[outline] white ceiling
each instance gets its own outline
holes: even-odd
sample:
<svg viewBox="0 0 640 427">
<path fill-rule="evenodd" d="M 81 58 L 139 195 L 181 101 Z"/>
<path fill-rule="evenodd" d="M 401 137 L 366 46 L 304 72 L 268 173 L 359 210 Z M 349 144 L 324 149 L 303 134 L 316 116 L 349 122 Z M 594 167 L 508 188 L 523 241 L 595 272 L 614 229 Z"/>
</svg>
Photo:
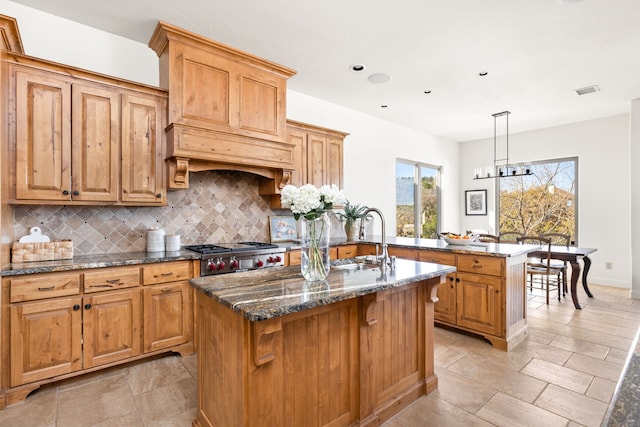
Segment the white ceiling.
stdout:
<svg viewBox="0 0 640 427">
<path fill-rule="evenodd" d="M 629 100 L 640 97 L 640 0 L 235 0 L 12 0 L 19 3 L 144 43 L 148 42 L 159 19 L 297 70 L 298 74 L 289 80 L 288 87 L 296 91 L 425 131 L 431 134 L 461 141 L 493 136 L 493 113 L 510 109 L 510 129 L 512 133 L 629 112 Z M 366 78 L 372 73 L 387 73 L 392 79 L 386 84 L 370 84 Z M 574 89 L 599 84 L 600 92 L 578 97 Z M 358 74 L 350 70 L 351 64 L 366 64 L 366 69 Z M 490 73 L 485 77 L 478 76 L 481 70 Z"/>
</svg>

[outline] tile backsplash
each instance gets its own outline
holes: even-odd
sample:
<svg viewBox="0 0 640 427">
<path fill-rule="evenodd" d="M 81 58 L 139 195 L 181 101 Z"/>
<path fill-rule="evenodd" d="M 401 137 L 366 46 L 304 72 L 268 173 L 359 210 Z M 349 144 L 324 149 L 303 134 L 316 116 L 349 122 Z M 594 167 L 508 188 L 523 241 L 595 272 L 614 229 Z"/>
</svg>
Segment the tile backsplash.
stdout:
<svg viewBox="0 0 640 427">
<path fill-rule="evenodd" d="M 269 241 L 268 217 L 272 215 L 290 215 L 290 210 L 272 210 L 269 206 L 269 200 L 258 195 L 259 176 L 243 172 L 229 171 L 208 171 L 191 173 L 189 190 L 168 191 L 168 204 L 164 207 L 79 206 L 20 205 L 14 206 L 14 231 L 16 239 L 29 233 L 31 227 L 37 226 L 53 240 L 72 239 L 74 243 L 74 255 L 138 251 L 146 251 L 146 231 L 152 227 L 163 228 L 167 234 L 180 234 L 183 245 L 206 243 L 220 243 L 246 240 Z M 334 215 L 332 219 L 332 237 L 345 236 L 341 221 Z"/>
</svg>

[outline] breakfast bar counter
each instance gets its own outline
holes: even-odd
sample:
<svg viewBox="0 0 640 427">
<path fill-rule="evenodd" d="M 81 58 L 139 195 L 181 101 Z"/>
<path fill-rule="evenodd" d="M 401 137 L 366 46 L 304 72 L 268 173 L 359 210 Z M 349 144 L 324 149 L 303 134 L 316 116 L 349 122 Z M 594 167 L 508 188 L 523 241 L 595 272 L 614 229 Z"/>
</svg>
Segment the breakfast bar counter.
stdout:
<svg viewBox="0 0 640 427">
<path fill-rule="evenodd" d="M 430 392 L 438 386 L 434 369 L 433 341 L 434 305 L 438 286 L 448 274 L 455 273 L 455 267 L 398 259 L 393 270 L 381 270 L 378 265 L 340 261 L 334 264 L 325 282 L 305 282 L 298 266 L 282 267 L 227 275 L 203 277 L 190 280 L 196 289 L 198 344 L 198 410 L 194 426 L 244 425 L 250 426 L 319 425 L 379 425 L 422 395 Z"/>
</svg>

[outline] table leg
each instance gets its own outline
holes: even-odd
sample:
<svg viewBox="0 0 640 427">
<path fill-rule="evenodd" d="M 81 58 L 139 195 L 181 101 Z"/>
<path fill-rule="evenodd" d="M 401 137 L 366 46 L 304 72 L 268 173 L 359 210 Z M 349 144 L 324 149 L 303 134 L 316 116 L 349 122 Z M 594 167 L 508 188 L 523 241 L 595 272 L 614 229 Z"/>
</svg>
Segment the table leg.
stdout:
<svg viewBox="0 0 640 427">
<path fill-rule="evenodd" d="M 587 280 L 588 271 L 589 271 L 591 265 L 591 261 L 588 256 L 584 256 L 583 259 L 584 264 L 584 268 L 582 274 L 582 284 L 585 291 L 588 296 L 588 297 L 593 298 L 593 296 L 588 287 Z"/>
<path fill-rule="evenodd" d="M 577 286 L 578 278 L 580 274 L 580 266 L 576 258 L 570 261 L 572 269 L 571 280 L 571 295 L 574 305 L 575 309 L 581 309 L 578 299 L 577 290 Z"/>
</svg>

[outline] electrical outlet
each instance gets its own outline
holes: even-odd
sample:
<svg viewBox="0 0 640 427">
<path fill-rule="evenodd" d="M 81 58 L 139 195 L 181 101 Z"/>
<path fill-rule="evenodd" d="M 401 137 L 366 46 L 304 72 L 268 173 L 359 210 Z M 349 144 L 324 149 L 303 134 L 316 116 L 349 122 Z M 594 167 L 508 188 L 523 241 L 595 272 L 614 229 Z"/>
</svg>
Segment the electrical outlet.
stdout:
<svg viewBox="0 0 640 427">
<path fill-rule="evenodd" d="M 611 270 L 613 268 L 612 263 L 613 262 L 606 262 L 605 264 L 605 268 L 609 270 Z"/>
</svg>

